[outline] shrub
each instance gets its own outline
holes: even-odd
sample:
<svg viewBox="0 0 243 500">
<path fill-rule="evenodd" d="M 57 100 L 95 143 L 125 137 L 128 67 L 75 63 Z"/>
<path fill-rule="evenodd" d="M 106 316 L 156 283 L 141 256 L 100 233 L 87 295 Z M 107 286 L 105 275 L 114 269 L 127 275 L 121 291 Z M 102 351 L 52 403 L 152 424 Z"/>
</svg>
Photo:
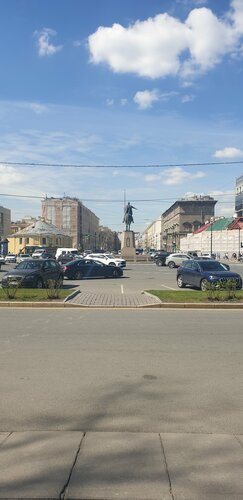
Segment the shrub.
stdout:
<svg viewBox="0 0 243 500">
<path fill-rule="evenodd" d="M 60 290 L 62 285 L 62 281 L 60 280 L 49 279 L 47 282 L 47 289 L 46 287 L 47 297 L 49 299 L 59 299 L 60 297 Z"/>
<path fill-rule="evenodd" d="M 236 280 L 234 279 L 228 279 L 223 282 L 219 281 L 212 283 L 208 282 L 207 287 L 207 292 L 208 300 L 214 301 L 225 300 L 234 300 L 237 298 L 236 293 Z"/>
<path fill-rule="evenodd" d="M 8 300 L 12 300 L 16 298 L 17 290 L 21 287 L 22 279 L 20 279 L 16 284 L 12 284 L 8 282 L 7 286 L 2 287 L 3 292 L 6 297 Z"/>
</svg>

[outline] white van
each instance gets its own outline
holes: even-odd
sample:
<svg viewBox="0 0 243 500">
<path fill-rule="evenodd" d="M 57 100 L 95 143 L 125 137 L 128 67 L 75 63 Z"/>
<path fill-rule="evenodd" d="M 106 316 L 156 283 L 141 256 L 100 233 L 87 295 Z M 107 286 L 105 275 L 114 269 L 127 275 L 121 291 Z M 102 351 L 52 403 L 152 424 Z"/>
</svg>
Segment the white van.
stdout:
<svg viewBox="0 0 243 500">
<path fill-rule="evenodd" d="M 57 260 L 60 256 L 63 256 L 67 254 L 70 254 L 74 256 L 79 254 L 78 249 L 76 248 L 59 248 L 56 250 L 56 254 L 55 256 Z"/>
</svg>

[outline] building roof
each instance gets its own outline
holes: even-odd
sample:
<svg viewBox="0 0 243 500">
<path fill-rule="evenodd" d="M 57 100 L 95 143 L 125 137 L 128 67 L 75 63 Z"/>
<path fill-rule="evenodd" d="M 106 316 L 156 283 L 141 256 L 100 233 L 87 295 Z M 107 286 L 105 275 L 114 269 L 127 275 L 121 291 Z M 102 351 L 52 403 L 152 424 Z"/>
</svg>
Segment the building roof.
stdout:
<svg viewBox="0 0 243 500">
<path fill-rule="evenodd" d="M 228 229 L 228 227 L 232 222 L 232 217 L 230 218 L 225 218 L 219 219 L 213 223 L 211 228 L 211 224 L 209 224 L 208 228 L 205 230 L 210 231 L 221 231 L 227 229 Z"/>
<path fill-rule="evenodd" d="M 206 230 L 207 230 L 207 229 L 210 225 L 210 223 L 207 223 L 203 225 L 193 232 L 193 234 L 197 234 L 202 232 Z"/>
<path fill-rule="evenodd" d="M 27 236 L 42 235 L 63 236 L 68 236 L 65 232 L 59 229 L 54 225 L 50 223 L 45 222 L 44 220 L 38 219 L 38 220 L 19 231 L 9 236 L 19 237 L 23 236 L 23 237 Z"/>
<path fill-rule="evenodd" d="M 229 227 L 227 228 L 231 230 L 238 229 L 242 230 L 243 228 L 243 217 L 239 217 L 239 218 L 233 220 Z"/>
<path fill-rule="evenodd" d="M 163 218 L 164 217 L 178 206 L 189 205 L 193 203 L 193 204 L 204 205 L 214 205 L 218 202 L 215 199 L 208 196 L 204 196 L 206 197 L 191 198 L 178 200 L 171 205 L 166 211 L 162 213 Z"/>
</svg>

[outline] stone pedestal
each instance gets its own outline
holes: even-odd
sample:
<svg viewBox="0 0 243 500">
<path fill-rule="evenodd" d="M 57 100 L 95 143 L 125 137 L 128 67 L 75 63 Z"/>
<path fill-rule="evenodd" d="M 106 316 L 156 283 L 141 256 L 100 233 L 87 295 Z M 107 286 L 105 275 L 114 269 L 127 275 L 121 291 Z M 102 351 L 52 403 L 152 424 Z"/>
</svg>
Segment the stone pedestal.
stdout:
<svg viewBox="0 0 243 500">
<path fill-rule="evenodd" d="M 135 236 L 133 231 L 123 231 L 121 241 L 121 256 L 126 259 L 127 258 L 134 258 L 136 257 L 135 244 Z"/>
</svg>

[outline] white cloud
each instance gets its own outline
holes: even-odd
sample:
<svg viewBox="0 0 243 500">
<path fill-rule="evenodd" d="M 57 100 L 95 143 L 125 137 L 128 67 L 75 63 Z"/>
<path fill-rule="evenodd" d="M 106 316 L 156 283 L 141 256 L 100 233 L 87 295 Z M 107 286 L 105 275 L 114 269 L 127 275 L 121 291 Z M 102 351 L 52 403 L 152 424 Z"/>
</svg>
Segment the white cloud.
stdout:
<svg viewBox="0 0 243 500">
<path fill-rule="evenodd" d="M 192 102 L 194 100 L 195 96 L 194 95 L 190 95 L 186 94 L 188 95 L 184 95 L 181 97 L 181 101 L 184 105 L 184 103 Z"/>
<path fill-rule="evenodd" d="M 36 36 L 37 40 L 38 53 L 40 57 L 52 56 L 53 55 L 60 51 L 63 47 L 62 45 L 54 46 L 54 45 L 50 43 L 50 38 L 51 36 L 55 36 L 57 34 L 54 30 L 47 28 L 43 28 L 43 30 L 39 32 L 40 31 L 35 31 L 34 34 Z"/>
<path fill-rule="evenodd" d="M 243 31 L 243 11 L 242 0 L 232 0 L 230 9 L 223 19 L 219 18 L 207 7 L 193 8 L 184 22 L 166 13 L 155 16 L 144 21 L 138 21 L 126 28 L 119 24 L 114 24 L 110 27 L 100 26 L 97 31 L 88 37 L 88 45 L 90 52 L 91 62 L 95 64 L 106 63 L 115 73 L 134 73 L 139 76 L 153 78 L 172 76 L 178 76 L 188 82 L 196 75 L 208 71 L 221 61 L 224 56 L 228 54 L 233 55 L 241 50 L 241 46 Z"/>
<path fill-rule="evenodd" d="M 18 185 L 23 183 L 25 179 L 25 176 L 21 173 L 17 171 L 14 167 L 2 164 L 1 163 L 0 168 L 1 186 L 8 186 L 13 184 L 18 184 Z"/>
<path fill-rule="evenodd" d="M 165 177 L 167 177 L 164 182 L 164 184 L 169 185 L 181 184 L 182 183 L 186 180 L 190 179 L 197 179 L 205 177 L 207 175 L 203 172 L 199 171 L 195 173 L 187 172 L 183 169 L 180 167 L 171 167 L 173 168 L 166 169 L 164 172 Z"/>
<path fill-rule="evenodd" d="M 228 159 L 235 158 L 239 158 L 243 157 L 243 150 L 233 147 L 225 147 L 224 149 L 220 150 L 216 150 L 216 151 L 213 156 L 216 158 L 224 158 Z"/>
<path fill-rule="evenodd" d="M 139 109 L 147 109 L 151 107 L 153 103 L 159 100 L 159 94 L 157 89 L 153 89 L 152 91 L 147 90 L 143 91 L 137 91 L 133 99 L 136 104 L 138 104 Z"/>
<path fill-rule="evenodd" d="M 73 46 L 77 48 L 81 46 L 81 41 L 80 40 L 76 40 L 73 42 Z"/>
<path fill-rule="evenodd" d="M 110 98 L 106 99 L 106 104 L 109 106 L 113 106 L 114 104 L 114 100 L 112 99 L 108 99 Z"/>
<path fill-rule="evenodd" d="M 170 167 L 172 168 L 165 169 L 157 174 L 150 174 L 145 176 L 145 181 L 148 182 L 155 182 L 162 181 L 163 184 L 170 185 L 174 185 L 181 184 L 185 181 L 187 180 L 198 179 L 205 177 L 206 175 L 204 172 L 200 171 L 193 173 L 185 171 L 183 168 L 179 167 Z"/>
<path fill-rule="evenodd" d="M 18 101 L 13 103 L 14 106 L 21 109 L 25 109 L 33 111 L 35 114 L 40 115 L 49 111 L 47 106 L 39 103 L 31 102 L 18 102 Z"/>
<path fill-rule="evenodd" d="M 122 106 L 126 106 L 128 103 L 128 99 L 126 98 L 122 98 L 121 101 L 120 100 Z"/>
</svg>

